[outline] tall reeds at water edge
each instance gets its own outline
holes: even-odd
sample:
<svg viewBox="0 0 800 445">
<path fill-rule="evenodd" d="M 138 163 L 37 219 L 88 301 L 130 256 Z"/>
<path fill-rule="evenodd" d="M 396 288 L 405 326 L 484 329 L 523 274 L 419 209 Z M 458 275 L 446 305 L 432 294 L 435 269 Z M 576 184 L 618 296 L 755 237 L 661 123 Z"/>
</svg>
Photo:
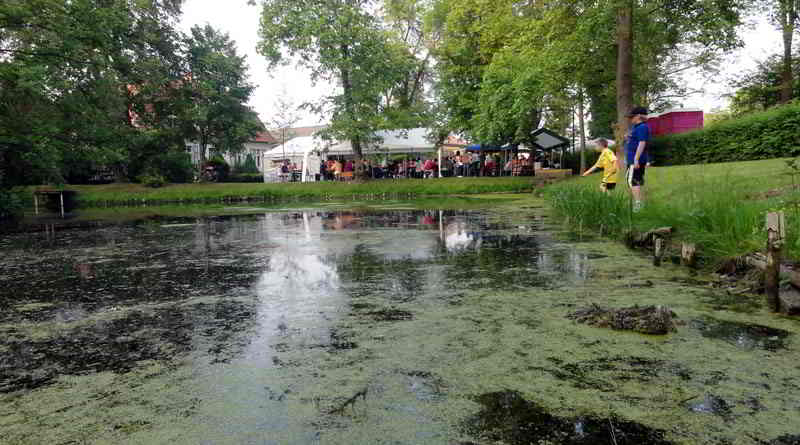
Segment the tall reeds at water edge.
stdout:
<svg viewBox="0 0 800 445">
<path fill-rule="evenodd" d="M 765 215 L 769 211 L 784 210 L 786 215 L 787 236 L 784 252 L 789 259 L 800 259 L 800 195 L 789 179 L 789 172 L 774 161 L 760 161 L 770 163 L 776 167 L 769 173 L 758 168 L 758 163 L 737 163 L 649 169 L 645 189 L 648 193 L 646 204 L 640 212 L 632 212 L 629 189 L 621 183 L 612 194 L 605 195 L 597 187 L 596 180 L 591 183 L 585 180 L 553 185 L 546 190 L 545 194 L 559 216 L 565 219 L 572 230 L 593 229 L 613 238 L 620 239 L 630 230 L 642 232 L 665 226 L 674 227 L 676 240 L 696 243 L 708 265 L 764 249 L 766 244 Z"/>
<path fill-rule="evenodd" d="M 79 191 L 79 204 L 83 207 L 97 207 L 175 203 L 203 203 L 248 201 L 262 201 L 354 199 L 374 200 L 403 198 L 407 199 L 428 196 L 441 196 L 500 192 L 507 193 L 531 192 L 534 185 L 534 177 L 502 177 L 498 178 L 464 178 L 381 180 L 362 182 L 350 182 L 278 183 L 272 184 L 240 183 L 176 184 L 154 189 L 135 184 L 111 184 L 103 186 L 78 186 L 70 187 Z"/>
</svg>

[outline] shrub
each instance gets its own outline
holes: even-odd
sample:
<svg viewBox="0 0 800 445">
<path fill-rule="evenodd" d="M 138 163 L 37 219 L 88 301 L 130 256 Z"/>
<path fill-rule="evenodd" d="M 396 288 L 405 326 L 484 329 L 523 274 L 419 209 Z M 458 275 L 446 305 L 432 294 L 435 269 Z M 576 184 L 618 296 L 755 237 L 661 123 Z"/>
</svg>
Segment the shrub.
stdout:
<svg viewBox="0 0 800 445">
<path fill-rule="evenodd" d="M 215 156 L 205 162 L 204 168 L 209 166 L 214 167 L 216 174 L 216 180 L 219 182 L 226 182 L 230 174 L 231 169 L 228 163 L 220 156 Z"/>
<path fill-rule="evenodd" d="M 22 193 L 16 190 L 0 189 L 0 221 L 15 219 L 21 216 L 24 208 L 24 197 Z"/>
<path fill-rule="evenodd" d="M 259 172 L 254 156 L 250 153 L 248 153 L 243 163 L 237 165 L 234 169 L 235 173 L 254 174 L 259 173 Z M 232 182 L 239 182 L 237 181 L 229 181 Z M 242 181 L 245 182 L 250 182 L 248 181 Z"/>
<path fill-rule="evenodd" d="M 162 175 L 153 169 L 148 169 L 145 173 L 141 175 L 137 178 L 140 183 L 148 187 L 155 188 L 161 187 L 167 183 L 167 179 Z"/>
<path fill-rule="evenodd" d="M 797 156 L 800 152 L 800 103 L 793 103 L 764 111 L 750 114 L 737 119 L 731 119 L 712 124 L 704 129 L 675 135 L 664 136 L 653 139 L 649 152 L 658 165 L 673 165 L 741 161 Z"/>
<path fill-rule="evenodd" d="M 154 171 L 165 178 L 165 182 L 178 183 L 186 183 L 191 181 L 193 177 L 194 169 L 191 161 L 191 157 L 188 153 L 180 151 L 171 151 L 157 155 L 148 162 L 148 167 L 145 171 L 145 174 Z"/>
<path fill-rule="evenodd" d="M 260 183 L 264 181 L 263 173 L 234 173 L 229 176 L 226 182 L 237 183 Z"/>
</svg>

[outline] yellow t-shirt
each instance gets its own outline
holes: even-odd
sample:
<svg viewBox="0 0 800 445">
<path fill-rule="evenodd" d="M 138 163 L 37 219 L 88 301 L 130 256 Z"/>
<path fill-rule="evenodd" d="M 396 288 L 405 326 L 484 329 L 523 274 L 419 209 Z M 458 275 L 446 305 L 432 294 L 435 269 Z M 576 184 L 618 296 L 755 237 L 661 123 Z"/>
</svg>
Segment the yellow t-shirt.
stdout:
<svg viewBox="0 0 800 445">
<path fill-rule="evenodd" d="M 595 165 L 595 167 L 604 169 L 604 173 L 602 183 L 616 183 L 617 170 L 616 157 L 612 150 L 606 147 L 602 152 L 598 160 Z"/>
</svg>

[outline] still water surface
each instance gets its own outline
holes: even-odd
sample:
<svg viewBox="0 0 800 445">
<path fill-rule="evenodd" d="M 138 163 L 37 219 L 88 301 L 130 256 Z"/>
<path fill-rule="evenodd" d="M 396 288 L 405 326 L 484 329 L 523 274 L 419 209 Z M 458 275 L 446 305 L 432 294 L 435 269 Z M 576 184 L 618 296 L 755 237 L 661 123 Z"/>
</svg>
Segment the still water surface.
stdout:
<svg viewBox="0 0 800 445">
<path fill-rule="evenodd" d="M 705 434 L 703 422 L 724 422 L 683 400 L 703 389 L 683 390 L 694 378 L 693 361 L 669 358 L 670 341 L 626 334 L 624 342 L 641 345 L 655 357 L 641 357 L 640 346 L 616 347 L 617 340 L 606 332 L 561 320 L 569 309 L 594 298 L 626 300 L 629 295 L 653 299 L 676 292 L 696 300 L 696 291 L 677 284 L 637 291 L 609 267 L 608 247 L 589 243 L 568 243 L 552 234 L 543 215 L 504 215 L 487 211 L 332 211 L 308 210 L 241 216 L 159 219 L 121 226 L 60 232 L 52 239 L 28 234 L 2 238 L 0 286 L 0 380 L 0 423 L 8 443 L 246 443 L 261 444 L 368 443 L 409 444 L 526 443 L 540 439 L 560 443 L 597 443 L 596 433 L 608 440 L 613 422 L 595 420 L 600 415 L 611 416 L 618 425 L 615 435 L 632 443 L 665 443 L 673 432 L 648 417 L 648 389 L 626 387 L 657 379 L 671 399 L 659 406 L 675 416 L 671 423 L 696 424 L 698 431 L 681 434 Z M 702 327 L 694 321 L 692 341 L 703 341 Z M 537 423 L 551 425 L 541 431 L 530 430 Z"/>
</svg>

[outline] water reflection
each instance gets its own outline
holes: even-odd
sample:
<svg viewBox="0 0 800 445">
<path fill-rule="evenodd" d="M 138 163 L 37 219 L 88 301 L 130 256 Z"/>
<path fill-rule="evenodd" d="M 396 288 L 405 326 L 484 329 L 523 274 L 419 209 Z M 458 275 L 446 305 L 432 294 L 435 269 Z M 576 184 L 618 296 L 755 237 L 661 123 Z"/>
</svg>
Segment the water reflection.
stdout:
<svg viewBox="0 0 800 445">
<path fill-rule="evenodd" d="M 109 362 L 109 369 L 127 370 L 143 358 L 165 360 L 192 353 L 200 363 L 248 363 L 255 366 L 280 368 L 297 361 L 289 353 L 300 350 L 334 351 L 344 347 L 355 348 L 340 325 L 345 317 L 362 316 L 370 320 L 408 320 L 411 312 L 398 310 L 392 305 L 448 296 L 468 289 L 486 291 L 560 286 L 587 278 L 587 257 L 556 243 L 535 226 L 515 227 L 487 213 L 465 211 L 399 211 L 363 212 L 299 211 L 251 216 L 159 219 L 132 225 L 63 233 L 57 243 L 37 242 L 21 235 L 4 240 L 9 249 L 0 261 L 0 304 L 12 309 L 0 313 L 0 345 L 13 350 L 33 349 L 38 353 L 0 361 L 0 387 L 13 392 L 35 368 L 48 370 L 36 383 L 50 382 L 59 375 L 85 371 L 80 355 L 60 354 L 57 348 L 71 336 L 79 336 Z M 53 338 L 33 342 L 14 330 L 14 323 L 61 323 L 68 327 Z M 136 339 L 137 349 L 110 348 L 109 336 Z M 106 324 L 113 320 L 114 331 L 86 329 L 74 323 Z"/>
</svg>

